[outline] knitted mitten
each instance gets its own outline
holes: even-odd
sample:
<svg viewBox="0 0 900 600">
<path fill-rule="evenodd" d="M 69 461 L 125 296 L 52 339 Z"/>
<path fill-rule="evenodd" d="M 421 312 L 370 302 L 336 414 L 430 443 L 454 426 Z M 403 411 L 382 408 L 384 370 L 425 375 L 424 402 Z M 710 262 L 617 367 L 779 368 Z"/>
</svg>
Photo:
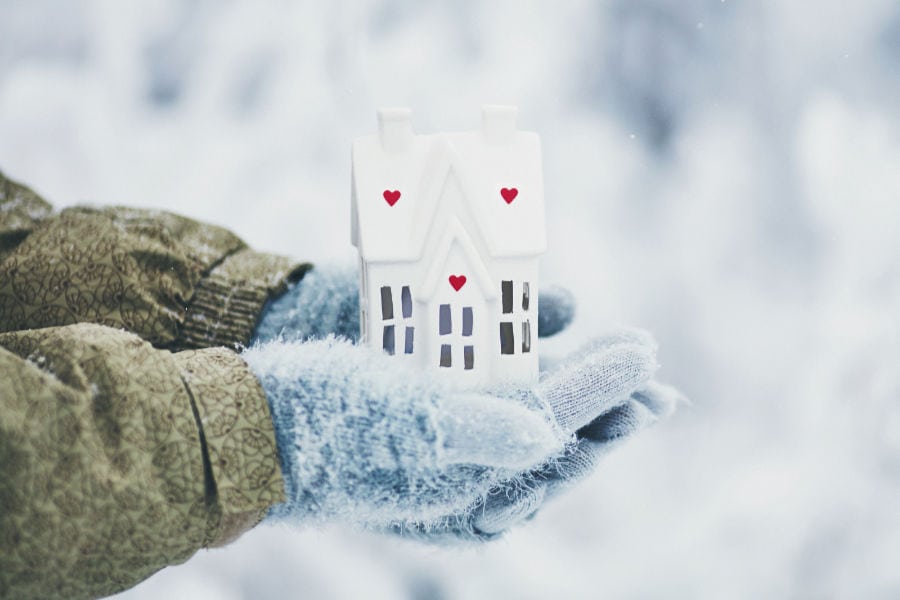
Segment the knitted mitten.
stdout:
<svg viewBox="0 0 900 600">
<path fill-rule="evenodd" d="M 432 541 L 487 540 L 534 514 L 543 502 L 586 476 L 614 444 L 671 412 L 680 398 L 676 391 L 648 379 L 655 369 L 655 342 L 647 335 L 632 330 L 602 338 L 543 374 L 539 385 L 525 389 L 497 389 L 476 393 L 457 393 L 379 353 L 335 338 L 358 339 L 358 276 L 354 269 L 316 268 L 266 308 L 251 346 L 243 355 L 262 382 L 271 406 L 289 501 L 272 509 L 270 517 L 303 522 L 337 520 L 378 528 Z M 539 296 L 539 336 L 554 335 L 571 321 L 575 310 L 570 293 L 558 288 L 545 288 Z"/>
<path fill-rule="evenodd" d="M 493 539 L 514 526 L 534 516 L 547 500 L 572 487 L 593 473 L 600 459 L 626 438 L 670 415 L 679 402 L 686 401 L 676 389 L 648 380 L 626 399 L 578 431 L 562 452 L 552 457 L 538 468 L 519 474 L 496 485 L 480 500 L 465 510 L 436 520 L 395 524 L 391 529 L 394 533 L 435 543 Z"/>
<path fill-rule="evenodd" d="M 574 433 L 604 417 L 611 418 L 655 371 L 655 345 L 647 338 L 616 337 L 605 339 L 579 353 L 533 387 L 497 389 L 479 393 L 453 391 L 377 351 L 334 338 L 304 342 L 271 341 L 248 348 L 242 355 L 260 381 L 270 402 L 288 501 L 273 508 L 270 516 L 298 521 L 341 521 L 379 528 L 405 528 L 421 532 L 446 532 L 448 520 L 491 502 L 492 493 L 504 486 L 524 486 L 538 473 L 572 454 L 578 440 Z M 461 534 L 493 533 L 471 521 L 461 524 Z"/>
</svg>

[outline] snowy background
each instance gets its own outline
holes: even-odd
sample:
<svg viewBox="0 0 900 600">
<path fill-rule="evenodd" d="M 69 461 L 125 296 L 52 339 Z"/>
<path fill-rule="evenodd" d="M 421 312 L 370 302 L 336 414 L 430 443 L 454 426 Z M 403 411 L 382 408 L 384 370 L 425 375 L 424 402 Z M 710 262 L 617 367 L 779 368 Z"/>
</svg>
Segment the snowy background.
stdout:
<svg viewBox="0 0 900 600">
<path fill-rule="evenodd" d="M 313 2 L 0 0 L 0 170 L 34 187 L 59 207 L 87 201 L 165 208 L 226 225 L 257 247 L 320 262 L 352 262 L 355 253 L 349 243 L 349 148 L 352 137 L 375 131 L 374 108 L 383 105 L 411 106 L 420 132 L 477 128 L 481 103 L 518 104 L 521 127 L 542 134 L 551 250 L 542 265 L 547 279 L 571 287 L 581 307 L 573 330 L 543 346 L 559 354 L 618 322 L 648 328 L 661 342 L 662 378 L 679 386 L 694 404 L 612 454 L 593 478 L 498 543 L 474 549 L 445 551 L 339 529 L 300 531 L 260 526 L 226 549 L 202 552 L 121 595 L 121 599 L 411 598 L 900 598 L 900 113 L 900 7 L 896 0 L 612 0 L 604 2 Z"/>
</svg>

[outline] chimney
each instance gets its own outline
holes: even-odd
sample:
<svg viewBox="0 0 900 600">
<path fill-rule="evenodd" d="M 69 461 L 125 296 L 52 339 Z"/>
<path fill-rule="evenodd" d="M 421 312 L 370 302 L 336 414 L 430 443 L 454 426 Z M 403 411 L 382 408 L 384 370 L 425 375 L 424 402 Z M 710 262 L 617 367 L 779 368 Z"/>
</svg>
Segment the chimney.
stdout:
<svg viewBox="0 0 900 600">
<path fill-rule="evenodd" d="M 516 132 L 516 121 L 517 109 L 515 106 L 497 105 L 484 105 L 482 108 L 482 124 L 483 134 L 489 143 L 503 143 L 510 140 Z"/>
<path fill-rule="evenodd" d="M 413 133 L 411 119 L 412 111 L 408 108 L 380 108 L 377 112 L 379 131 L 379 138 L 384 151 L 390 153 L 403 151 L 413 142 Z"/>
</svg>

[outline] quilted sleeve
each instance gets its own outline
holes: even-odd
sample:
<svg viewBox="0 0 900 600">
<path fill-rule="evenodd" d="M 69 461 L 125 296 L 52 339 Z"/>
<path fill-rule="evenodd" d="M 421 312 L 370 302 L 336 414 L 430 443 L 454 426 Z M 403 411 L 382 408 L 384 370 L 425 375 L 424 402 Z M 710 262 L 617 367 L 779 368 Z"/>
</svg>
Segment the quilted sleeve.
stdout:
<svg viewBox="0 0 900 600">
<path fill-rule="evenodd" d="M 227 542 L 258 522 L 269 507 L 285 498 L 268 403 L 258 382 L 237 354 L 221 348 L 174 353 L 156 348 L 132 333 L 93 324 L 74 325 L 0 334 L 0 444 L 0 598 L 95 598 L 127 589 L 167 565 L 183 562 L 199 549 Z"/>
</svg>

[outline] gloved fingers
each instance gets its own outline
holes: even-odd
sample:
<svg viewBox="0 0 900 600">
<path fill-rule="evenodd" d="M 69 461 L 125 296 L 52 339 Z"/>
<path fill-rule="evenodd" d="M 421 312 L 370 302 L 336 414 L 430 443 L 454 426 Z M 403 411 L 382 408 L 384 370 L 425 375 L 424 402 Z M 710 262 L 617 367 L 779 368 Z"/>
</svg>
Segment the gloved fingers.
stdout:
<svg viewBox="0 0 900 600">
<path fill-rule="evenodd" d="M 593 472 L 599 460 L 609 452 L 616 443 L 670 415 L 679 401 L 684 400 L 678 390 L 651 380 L 635 390 L 627 401 L 615 407 L 578 431 L 576 443 L 567 445 L 563 453 L 532 473 L 533 479 L 547 482 L 549 497 L 569 484 L 577 482 Z"/>
<path fill-rule="evenodd" d="M 484 534 L 499 534 L 534 515 L 543 503 L 546 488 L 543 484 L 527 487 L 517 483 L 493 490 L 479 506 L 474 509 L 472 524 L 476 532 Z"/>
<path fill-rule="evenodd" d="M 546 374 L 561 367 L 564 363 L 574 361 L 588 354 L 600 351 L 606 348 L 629 343 L 646 346 L 655 352 L 658 346 L 654 338 L 646 331 L 635 328 L 620 328 L 595 338 L 577 350 L 565 356 L 552 356 L 542 352 L 539 360 L 541 373 Z"/>
<path fill-rule="evenodd" d="M 655 353 L 658 348 L 658 343 L 650 333 L 642 329 L 631 327 L 621 327 L 605 332 L 590 340 L 575 351 L 569 354 L 566 359 L 571 361 L 598 352 L 608 349 L 630 345 L 645 347 Z"/>
<path fill-rule="evenodd" d="M 625 403 L 610 410 L 579 430 L 577 434 L 579 438 L 589 441 L 595 444 L 608 444 L 625 438 L 658 421 L 658 417 L 649 406 L 631 396 Z"/>
<path fill-rule="evenodd" d="M 544 376 L 534 390 L 547 403 L 558 424 L 565 434 L 571 434 L 621 403 L 640 385 L 649 379 L 658 367 L 656 360 L 656 344 L 648 335 L 627 333 L 599 339 L 568 359 L 556 370 Z"/>
<path fill-rule="evenodd" d="M 578 437 L 597 443 L 607 443 L 624 438 L 672 414 L 679 402 L 687 402 L 686 398 L 676 389 L 670 386 L 652 380 L 645 383 L 635 390 L 627 402 L 602 415 L 577 432 Z"/>
<path fill-rule="evenodd" d="M 609 449 L 606 445 L 587 439 L 581 438 L 567 446 L 561 455 L 553 459 L 532 473 L 535 480 L 540 481 L 552 488 L 560 483 L 571 483 L 582 479 L 592 473 L 601 457 L 605 455 Z"/>
<path fill-rule="evenodd" d="M 442 439 L 439 460 L 445 464 L 471 464 L 519 470 L 531 468 L 562 448 L 561 443 L 551 425 L 538 413 L 508 400 L 482 394 L 454 394 L 441 399 L 437 426 Z"/>
<path fill-rule="evenodd" d="M 650 380 L 637 389 L 632 395 L 632 398 L 646 406 L 650 411 L 660 419 L 664 419 L 670 416 L 675 410 L 679 403 L 689 404 L 688 399 L 678 390 L 671 386 L 663 384 L 655 380 Z"/>
<path fill-rule="evenodd" d="M 574 297 L 567 289 L 557 286 L 548 286 L 540 291 L 538 302 L 539 307 L 538 320 L 538 337 L 550 337 L 565 329 L 573 320 L 575 312 L 575 302 Z"/>
<path fill-rule="evenodd" d="M 474 506 L 465 511 L 428 522 L 415 521 L 392 525 L 390 531 L 401 536 L 435 544 L 453 544 L 488 541 L 497 537 L 510 528 L 532 517 L 544 503 L 590 475 L 604 456 L 621 440 L 671 413 L 677 403 L 685 400 L 677 390 L 651 380 L 634 391 L 628 399 L 578 432 L 578 439 L 573 443 L 567 444 L 563 451 L 537 468 L 494 486 L 488 494 Z M 582 437 L 583 433 L 591 437 Z"/>
<path fill-rule="evenodd" d="M 636 400 L 630 399 L 626 402 L 597 419 L 594 423 L 579 431 L 579 435 L 588 428 L 595 428 L 590 433 L 591 437 L 580 437 L 575 443 L 568 445 L 562 455 L 550 461 L 532 473 L 532 477 L 545 490 L 545 499 L 550 499 L 584 479 L 594 472 L 601 459 L 612 450 L 616 443 L 651 423 L 655 418 L 649 415 L 649 410 Z"/>
<path fill-rule="evenodd" d="M 545 501 L 591 474 L 602 457 L 610 451 L 614 443 L 657 421 L 657 416 L 643 401 L 656 394 L 641 390 L 588 426 L 590 437 L 581 437 L 569 444 L 555 457 L 546 461 L 538 468 L 521 474 L 494 487 L 481 501 L 468 511 L 468 517 L 464 514 L 441 520 L 438 525 L 427 527 L 429 541 L 437 541 L 448 536 L 460 539 L 472 538 L 482 540 L 489 539 L 533 516 Z"/>
</svg>

